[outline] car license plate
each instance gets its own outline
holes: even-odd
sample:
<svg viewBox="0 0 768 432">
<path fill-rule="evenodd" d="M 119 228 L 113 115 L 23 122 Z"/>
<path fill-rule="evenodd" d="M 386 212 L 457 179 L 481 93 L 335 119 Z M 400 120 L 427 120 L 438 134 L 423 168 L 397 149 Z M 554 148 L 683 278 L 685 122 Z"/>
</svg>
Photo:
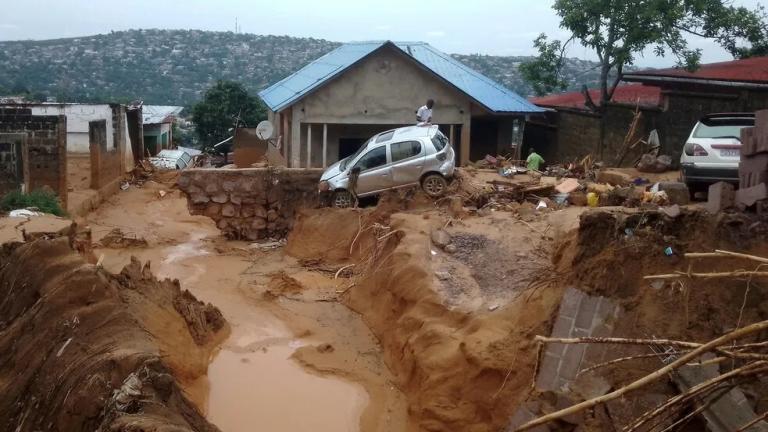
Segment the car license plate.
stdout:
<svg viewBox="0 0 768 432">
<path fill-rule="evenodd" d="M 724 149 L 720 150 L 720 156 L 723 157 L 739 157 L 740 155 L 740 150 L 738 149 Z"/>
</svg>

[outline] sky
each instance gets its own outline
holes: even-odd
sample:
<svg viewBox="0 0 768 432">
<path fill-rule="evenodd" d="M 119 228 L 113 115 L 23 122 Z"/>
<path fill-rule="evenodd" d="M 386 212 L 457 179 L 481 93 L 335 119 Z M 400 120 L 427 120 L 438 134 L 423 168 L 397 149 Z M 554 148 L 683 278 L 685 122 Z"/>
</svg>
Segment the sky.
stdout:
<svg viewBox="0 0 768 432">
<path fill-rule="evenodd" d="M 447 53 L 505 55 L 533 55 L 532 40 L 542 32 L 553 38 L 565 39 L 569 36 L 559 28 L 559 20 L 552 8 L 553 0 L 362 0 L 352 1 L 330 0 L 132 0 L 128 2 L 107 2 L 103 0 L 26 0 L 7 2 L 0 18 L 0 40 L 47 39 L 90 35 L 137 28 L 192 29 L 223 31 L 234 31 L 236 19 L 241 32 L 319 38 L 342 42 L 365 40 L 425 41 Z M 703 49 L 703 62 L 711 62 L 731 59 L 726 52 L 710 41 L 693 37 L 689 41 L 691 47 Z M 650 51 L 636 61 L 636 66 L 659 67 L 674 65 L 674 58 L 657 58 Z M 574 46 L 568 52 L 568 56 L 594 60 L 594 55 L 584 47 Z M 734 4 L 752 7 L 767 0 L 731 0 Z"/>
</svg>

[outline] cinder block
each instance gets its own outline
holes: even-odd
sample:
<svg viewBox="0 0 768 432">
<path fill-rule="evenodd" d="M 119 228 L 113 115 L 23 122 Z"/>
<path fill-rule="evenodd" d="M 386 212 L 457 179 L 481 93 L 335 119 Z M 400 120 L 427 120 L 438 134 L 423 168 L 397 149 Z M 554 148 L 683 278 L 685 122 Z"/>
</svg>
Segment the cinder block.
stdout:
<svg viewBox="0 0 768 432">
<path fill-rule="evenodd" d="M 579 329 L 591 330 L 598 307 L 599 297 L 591 296 L 586 296 L 582 301 L 579 307 L 575 322 L 575 327 Z"/>
<path fill-rule="evenodd" d="M 586 348 L 586 344 L 576 344 L 568 346 L 565 353 L 560 362 L 560 367 L 558 371 L 558 375 L 561 379 L 565 379 L 569 381 L 574 381 L 581 368 L 582 359 Z"/>
<path fill-rule="evenodd" d="M 685 183 L 679 182 L 659 182 L 659 191 L 665 191 L 669 199 L 670 204 L 686 205 L 689 204 L 690 198 L 689 191 Z"/>
<path fill-rule="evenodd" d="M 750 127 L 741 129 L 740 136 L 741 146 L 740 153 L 742 157 L 746 156 L 750 156 L 754 154 L 755 150 L 755 128 Z"/>
<path fill-rule="evenodd" d="M 556 390 L 556 384 L 558 376 L 558 371 L 560 363 L 560 357 L 555 356 L 545 353 L 542 357 L 536 381 L 536 385 L 539 390 Z"/>
<path fill-rule="evenodd" d="M 743 156 L 740 161 L 739 168 L 740 188 L 749 188 L 768 181 L 768 154 L 758 154 L 750 156 Z"/>
<path fill-rule="evenodd" d="M 586 296 L 583 292 L 577 289 L 573 288 L 568 288 L 565 293 L 562 299 L 560 304 L 559 315 L 564 317 L 575 318 L 578 311 L 581 300 Z"/>
<path fill-rule="evenodd" d="M 742 210 L 753 205 L 759 201 L 768 199 L 768 187 L 766 187 L 766 183 L 760 183 L 759 185 L 744 189 L 739 189 L 736 193 L 736 202 L 738 206 Z"/>
<path fill-rule="evenodd" d="M 755 127 L 757 131 L 763 134 L 768 134 L 768 110 L 760 110 L 755 112 Z"/>
<path fill-rule="evenodd" d="M 551 336 L 561 338 L 570 337 L 574 322 L 574 319 L 561 315 L 557 318 L 552 331 Z"/>
<path fill-rule="evenodd" d="M 734 206 L 735 201 L 735 189 L 732 184 L 724 182 L 720 182 L 710 185 L 708 192 L 708 201 L 706 207 L 709 212 L 713 214 L 716 214 L 726 209 Z"/>
</svg>

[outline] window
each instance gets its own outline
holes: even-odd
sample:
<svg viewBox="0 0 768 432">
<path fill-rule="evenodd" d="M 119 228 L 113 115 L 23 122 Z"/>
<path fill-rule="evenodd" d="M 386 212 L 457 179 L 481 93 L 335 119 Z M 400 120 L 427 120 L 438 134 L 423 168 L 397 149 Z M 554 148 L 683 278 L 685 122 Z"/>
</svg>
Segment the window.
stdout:
<svg viewBox="0 0 768 432">
<path fill-rule="evenodd" d="M 432 137 L 432 141 L 437 151 L 442 151 L 449 142 L 449 140 L 442 132 L 438 131 L 437 131 L 435 135 Z"/>
<path fill-rule="evenodd" d="M 693 135 L 694 138 L 733 138 L 740 139 L 740 132 L 742 128 L 754 126 L 755 122 L 753 118 L 714 118 L 712 119 L 705 119 L 701 121 L 696 128 Z"/>
<path fill-rule="evenodd" d="M 392 162 L 396 162 L 402 160 L 419 155 L 421 152 L 421 143 L 417 141 L 408 141 L 406 142 L 395 143 L 391 144 L 391 152 Z"/>
<path fill-rule="evenodd" d="M 396 131 L 392 130 L 390 131 L 384 132 L 379 135 L 376 139 L 375 143 L 380 143 L 391 140 L 393 137 L 395 132 Z"/>
<path fill-rule="evenodd" d="M 387 163 L 386 154 L 386 146 L 381 146 L 370 151 L 366 154 L 356 163 L 355 167 L 360 169 L 361 171 L 365 171 L 374 168 L 385 165 Z"/>
</svg>

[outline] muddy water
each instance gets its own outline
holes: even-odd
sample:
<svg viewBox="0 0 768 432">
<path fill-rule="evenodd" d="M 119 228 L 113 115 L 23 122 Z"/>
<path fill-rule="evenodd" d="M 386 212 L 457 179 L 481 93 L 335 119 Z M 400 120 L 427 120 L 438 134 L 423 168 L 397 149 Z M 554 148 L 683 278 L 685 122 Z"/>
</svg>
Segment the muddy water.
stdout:
<svg viewBox="0 0 768 432">
<path fill-rule="evenodd" d="M 261 429 L 275 431 L 359 431 L 360 417 L 367 402 L 367 394 L 361 386 L 332 377 L 321 377 L 310 374 L 289 358 L 297 348 L 316 341 L 294 338 L 289 329 L 277 318 L 268 311 L 255 307 L 249 299 L 244 297 L 243 280 L 230 279 L 232 272 L 246 264 L 236 256 L 211 257 L 202 240 L 206 233 L 192 232 L 187 242 L 167 248 L 159 270 L 159 276 L 179 278 L 182 285 L 202 300 L 216 304 L 232 327 L 231 335 L 209 365 L 208 376 L 193 385 L 190 391 L 209 420 L 225 432 L 251 432 L 256 424 Z"/>
<path fill-rule="evenodd" d="M 231 334 L 211 360 L 207 376 L 194 382 L 183 382 L 185 392 L 211 420 L 225 432 L 261 430 L 278 431 L 347 431 L 380 432 L 406 429 L 407 401 L 393 383 L 394 379 L 384 363 L 380 346 L 358 315 L 338 303 L 316 301 L 333 295 L 339 287 L 318 274 L 303 275 L 306 291 L 294 299 L 264 300 L 263 295 L 273 275 L 284 271 L 295 275 L 303 271 L 299 264 L 279 251 L 255 253 L 248 243 L 225 241 L 209 219 L 189 215 L 185 199 L 173 192 L 160 199 L 157 192 L 170 186 L 148 182 L 141 189 L 133 188 L 119 194 L 86 218 L 96 241 L 116 226 L 132 236 L 145 237 L 151 246 L 143 249 L 97 249 L 97 257 L 103 255 L 103 265 L 112 272 L 119 272 L 132 256 L 152 263 L 152 270 L 157 276 L 177 279 L 199 299 L 214 304 L 222 311 L 230 326 Z M 322 343 L 334 346 L 332 352 L 320 352 L 314 348 Z"/>
</svg>

